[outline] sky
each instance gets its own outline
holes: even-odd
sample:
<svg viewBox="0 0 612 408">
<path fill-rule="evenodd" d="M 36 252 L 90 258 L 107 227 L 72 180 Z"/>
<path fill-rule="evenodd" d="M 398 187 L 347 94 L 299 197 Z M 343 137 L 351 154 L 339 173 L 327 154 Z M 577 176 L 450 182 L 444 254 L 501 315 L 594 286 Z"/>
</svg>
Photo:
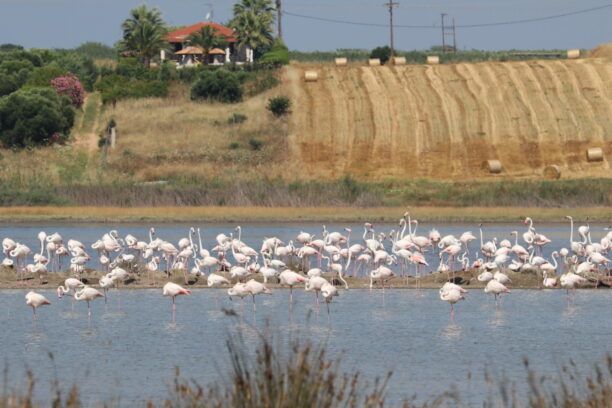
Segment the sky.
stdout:
<svg viewBox="0 0 612 408">
<path fill-rule="evenodd" d="M 204 20 L 212 4 L 214 20 L 222 23 L 230 20 L 233 0 L 0 0 L 0 43 L 17 43 L 29 48 L 72 48 L 86 41 L 95 41 L 112 45 L 121 37 L 120 24 L 127 16 L 130 9 L 143 3 L 160 8 L 167 23 L 171 25 L 187 25 Z M 612 4 L 612 0 L 394 0 L 400 3 L 394 14 L 395 24 L 429 26 L 424 29 L 397 28 L 395 32 L 395 47 L 403 50 L 424 49 L 441 44 L 440 13 L 448 13 L 447 22 L 454 17 L 457 26 L 543 17 Z M 290 49 L 307 51 L 352 48 L 370 49 L 388 43 L 389 31 L 386 26 L 389 18 L 388 10 L 382 4 L 389 0 L 283 0 L 284 11 L 291 13 L 330 19 L 384 25 L 380 27 L 332 23 L 285 15 L 283 21 L 284 39 Z M 475 28 L 456 27 L 457 48 L 494 50 L 511 49 L 592 48 L 599 44 L 612 41 L 612 6 L 592 12 L 532 23 Z"/>
</svg>

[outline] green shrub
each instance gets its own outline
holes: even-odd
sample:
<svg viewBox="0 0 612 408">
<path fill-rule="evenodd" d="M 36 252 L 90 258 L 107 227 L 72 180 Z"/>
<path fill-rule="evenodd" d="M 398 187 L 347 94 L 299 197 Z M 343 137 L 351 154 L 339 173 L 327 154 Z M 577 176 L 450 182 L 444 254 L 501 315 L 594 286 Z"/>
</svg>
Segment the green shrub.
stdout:
<svg viewBox="0 0 612 408">
<path fill-rule="evenodd" d="M 0 98 L 0 140 L 5 146 L 16 147 L 22 147 L 57 142 L 66 139 L 74 122 L 74 111 L 68 98 L 59 96 L 52 88 L 35 88 L 28 90 L 19 90 L 8 96 Z"/>
<path fill-rule="evenodd" d="M 191 89 L 191 100 L 210 100 L 219 101 L 225 103 L 234 103 L 242 100 L 243 90 L 236 74 L 223 69 L 218 70 L 202 72 L 199 79 L 194 83 Z"/>
<path fill-rule="evenodd" d="M 97 42 L 85 42 L 79 46 L 74 49 L 75 53 L 81 54 L 87 57 L 95 59 L 117 59 L 117 50 L 113 47 Z"/>
<path fill-rule="evenodd" d="M 130 79 L 124 76 L 114 74 L 102 78 L 95 84 L 95 89 L 99 91 L 102 97 L 103 104 L 114 103 L 122 99 L 131 98 L 162 97 L 167 96 L 168 90 L 168 83 L 163 81 L 155 80 L 142 80 Z"/>
<path fill-rule="evenodd" d="M 232 125 L 235 124 L 240 124 L 245 122 L 248 118 L 246 115 L 238 113 L 233 113 L 228 119 L 228 124 Z"/>
<path fill-rule="evenodd" d="M 390 59 L 391 55 L 391 51 L 390 47 L 386 46 L 382 46 L 384 47 L 378 47 L 372 50 L 370 54 L 370 58 L 376 58 L 380 59 L 382 65 L 383 64 L 384 65 Z"/>
<path fill-rule="evenodd" d="M 64 53 L 55 59 L 55 63 L 60 67 L 78 77 L 86 91 L 92 91 L 99 74 L 99 72 L 94 62 L 91 58 L 71 52 L 72 53 Z"/>
<path fill-rule="evenodd" d="M 250 140 L 249 138 L 249 145 L 252 151 L 257 151 L 261 150 L 264 144 L 263 142 L 255 138 L 251 138 Z"/>
<path fill-rule="evenodd" d="M 285 96 L 279 96 L 270 99 L 268 103 L 267 108 L 275 117 L 282 117 L 290 112 L 291 102 L 289 98 Z"/>
<path fill-rule="evenodd" d="M 229 147 L 230 150 L 235 150 L 239 148 L 240 146 L 238 142 L 231 142 L 228 147 Z"/>
<path fill-rule="evenodd" d="M 55 64 L 51 64 L 46 66 L 36 69 L 30 74 L 28 80 L 25 85 L 28 87 L 47 87 L 51 86 L 51 81 L 56 78 L 66 75 L 67 71 Z"/>
<path fill-rule="evenodd" d="M 289 64 L 289 51 L 287 47 L 281 39 L 276 39 L 270 50 L 262 56 L 259 62 L 262 64 L 269 64 L 273 66 L 280 66 Z"/>
</svg>

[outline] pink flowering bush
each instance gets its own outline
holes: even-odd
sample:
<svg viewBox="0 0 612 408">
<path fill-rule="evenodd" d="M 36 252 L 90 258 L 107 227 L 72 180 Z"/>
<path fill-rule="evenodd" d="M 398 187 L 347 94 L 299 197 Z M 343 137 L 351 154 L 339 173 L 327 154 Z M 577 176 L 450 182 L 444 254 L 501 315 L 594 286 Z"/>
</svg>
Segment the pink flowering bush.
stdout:
<svg viewBox="0 0 612 408">
<path fill-rule="evenodd" d="M 55 90 L 59 95 L 66 96 L 70 99 L 73 106 L 79 108 L 83 105 L 84 101 L 85 93 L 83 88 L 79 80 L 75 75 L 68 73 L 67 75 L 58 77 L 52 80 L 51 84 Z"/>
</svg>

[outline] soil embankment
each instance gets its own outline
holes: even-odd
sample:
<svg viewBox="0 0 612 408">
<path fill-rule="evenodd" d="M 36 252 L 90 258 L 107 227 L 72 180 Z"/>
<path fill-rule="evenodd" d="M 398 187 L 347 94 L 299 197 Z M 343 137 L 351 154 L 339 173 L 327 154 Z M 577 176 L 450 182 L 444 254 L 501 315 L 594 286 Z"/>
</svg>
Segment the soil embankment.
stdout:
<svg viewBox="0 0 612 408">
<path fill-rule="evenodd" d="M 611 176 L 609 158 L 612 154 L 612 61 L 606 57 L 576 60 L 464 63 L 431 66 L 418 65 L 373 67 L 293 64 L 284 72 L 284 85 L 294 100 L 290 137 L 293 157 L 303 170 L 300 174 L 315 178 L 333 178 L 348 174 L 364 179 L 378 179 L 404 177 L 420 177 L 450 179 L 475 179 L 491 177 L 483 167 L 484 160 L 495 159 L 502 161 L 503 175 L 518 177 L 541 176 L 545 167 L 553 164 L 559 166 L 562 177 Z M 585 159 L 588 147 L 601 147 L 604 152 L 604 161 L 590 163 Z M 316 70 L 320 76 L 316 82 L 305 82 L 303 78 L 306 70 Z"/>
</svg>

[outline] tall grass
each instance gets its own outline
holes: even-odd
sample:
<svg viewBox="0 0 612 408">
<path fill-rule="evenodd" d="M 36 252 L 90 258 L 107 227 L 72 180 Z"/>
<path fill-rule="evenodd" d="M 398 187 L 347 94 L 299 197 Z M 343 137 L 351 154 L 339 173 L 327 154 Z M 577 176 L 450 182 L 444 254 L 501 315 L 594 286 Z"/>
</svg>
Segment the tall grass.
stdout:
<svg viewBox="0 0 612 408">
<path fill-rule="evenodd" d="M 77 153 L 68 155 L 56 170 L 60 183 L 51 182 L 42 174 L 40 179 L 26 175 L 17 175 L 5 181 L 0 180 L 0 206 L 51 204 L 56 205 L 107 206 L 127 207 L 136 206 L 215 206 L 310 207 L 350 206 L 363 208 L 372 207 L 430 206 L 451 207 L 538 207 L 543 208 L 566 207 L 612 207 L 612 179 L 588 179 L 544 181 L 465 182 L 458 183 L 421 180 L 374 182 L 358 181 L 350 177 L 327 181 L 287 181 L 281 178 L 251 178 L 238 175 L 204 178 L 178 172 L 163 183 L 118 182 L 86 176 L 87 156 Z M 130 156 L 122 168 L 126 172 L 141 159 Z"/>
<path fill-rule="evenodd" d="M 195 380 L 182 377 L 179 368 L 166 398 L 147 401 L 146 407 L 185 408 L 213 407 L 260 408 L 360 407 L 379 408 L 392 405 L 387 400 L 387 391 L 392 372 L 367 382 L 358 370 L 344 371 L 340 357 L 330 358 L 323 344 L 317 345 L 307 340 L 291 340 L 287 343 L 265 331 L 261 332 L 255 329 L 255 337 L 246 342 L 241 331 L 231 334 L 227 340 L 228 370 L 219 374 L 218 380 L 210 384 L 202 384 Z M 541 376 L 525 362 L 525 378 L 521 392 L 515 391 L 518 379 L 494 378 L 488 375 L 484 379 L 490 386 L 491 391 L 481 404 L 484 408 L 610 408 L 612 401 L 612 357 L 607 356 L 603 363 L 595 366 L 590 374 L 581 373 L 571 361 L 555 376 Z M 16 388 L 7 386 L 8 372 L 5 371 L 5 381 L 0 400 L 0 408 L 27 408 L 45 406 L 73 408 L 82 406 L 77 385 L 72 386 L 63 397 L 59 381 L 53 381 L 50 395 L 41 401 L 36 399 L 34 374 L 29 371 L 21 387 Z M 405 408 L 453 406 L 458 407 L 470 406 L 459 391 L 445 392 L 427 402 L 416 402 L 418 390 L 412 389 L 410 383 L 401 384 L 403 394 L 415 396 L 393 405 Z M 99 401 L 99 406 L 114 406 L 112 401 Z"/>
</svg>

